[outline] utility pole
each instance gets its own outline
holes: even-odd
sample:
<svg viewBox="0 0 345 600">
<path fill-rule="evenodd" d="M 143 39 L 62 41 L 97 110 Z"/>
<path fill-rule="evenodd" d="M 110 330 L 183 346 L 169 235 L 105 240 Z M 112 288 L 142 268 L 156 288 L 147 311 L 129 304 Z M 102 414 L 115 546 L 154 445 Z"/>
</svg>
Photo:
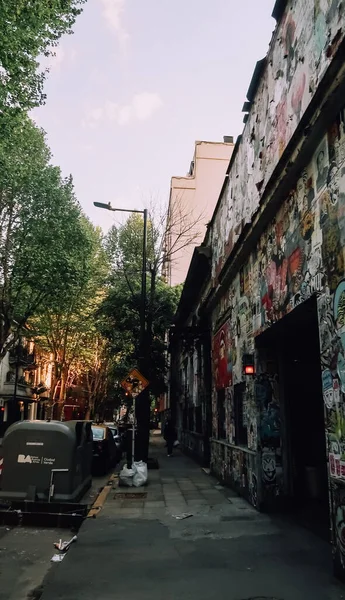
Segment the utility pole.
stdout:
<svg viewBox="0 0 345 600">
<path fill-rule="evenodd" d="M 143 214 L 143 238 L 142 261 L 141 295 L 140 339 L 139 358 L 140 363 L 139 368 L 145 368 L 145 353 L 146 331 L 146 283 L 147 265 L 146 267 L 147 259 L 147 219 L 148 213 L 147 209 L 144 209 Z"/>
<path fill-rule="evenodd" d="M 143 215 L 143 236 L 142 259 L 141 286 L 140 314 L 139 351 L 139 369 L 144 376 L 147 377 L 147 360 L 146 358 L 148 350 L 146 346 L 147 337 L 146 326 L 146 292 L 147 270 L 147 233 L 148 209 L 140 210 L 136 210 L 117 208 L 113 208 L 109 202 L 108 204 L 97 202 L 93 202 L 95 207 L 116 212 L 121 212 L 138 213 Z M 136 453 L 138 459 L 147 462 L 148 456 L 150 416 L 150 396 L 147 388 L 139 395 L 139 403 L 133 397 L 134 415 L 137 420 L 137 439 L 138 441 Z"/>
<path fill-rule="evenodd" d="M 147 252 L 147 208 L 143 212 L 144 221 L 143 238 L 142 276 L 141 299 L 141 318 L 139 354 L 139 369 L 144 376 L 148 376 L 147 369 L 147 354 L 149 350 L 147 346 L 148 339 L 146 326 L 147 322 L 146 315 L 146 302 L 147 260 L 146 256 Z M 147 463 L 148 457 L 148 453 L 150 428 L 150 399 L 149 390 L 145 389 L 139 396 L 139 400 L 136 404 L 137 430 L 138 449 L 137 450 L 138 455 L 137 457 Z"/>
</svg>

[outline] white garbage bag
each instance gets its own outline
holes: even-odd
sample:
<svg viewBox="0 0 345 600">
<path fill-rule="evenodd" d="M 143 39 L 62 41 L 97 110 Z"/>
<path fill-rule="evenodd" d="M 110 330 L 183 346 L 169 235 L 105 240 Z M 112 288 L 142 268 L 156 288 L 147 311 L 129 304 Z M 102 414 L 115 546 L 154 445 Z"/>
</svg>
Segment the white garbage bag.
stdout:
<svg viewBox="0 0 345 600">
<path fill-rule="evenodd" d="M 133 479 L 136 471 L 135 468 L 135 464 L 129 469 L 127 468 L 127 464 L 125 464 L 122 469 L 119 475 L 119 480 L 121 485 L 128 487 L 132 487 L 133 485 Z"/>
<path fill-rule="evenodd" d="M 148 475 L 147 465 L 144 461 L 140 461 L 133 464 L 134 470 L 133 482 L 133 486 L 138 487 L 145 485 L 147 483 Z"/>
</svg>

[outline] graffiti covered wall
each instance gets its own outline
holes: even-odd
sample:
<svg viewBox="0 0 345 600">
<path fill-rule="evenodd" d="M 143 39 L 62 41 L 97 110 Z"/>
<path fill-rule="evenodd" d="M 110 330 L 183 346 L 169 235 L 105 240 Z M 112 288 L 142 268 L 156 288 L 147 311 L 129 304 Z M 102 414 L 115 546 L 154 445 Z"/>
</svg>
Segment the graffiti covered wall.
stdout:
<svg viewBox="0 0 345 600">
<path fill-rule="evenodd" d="M 285 150 L 322 79 L 323 76 L 344 36 L 343 19 L 343 2 L 339 0 L 289 0 L 283 17 L 275 31 L 266 60 L 266 65 L 253 101 L 238 151 L 233 163 L 225 192 L 215 218 L 212 237 L 213 255 L 212 273 L 214 277 L 218 275 L 227 257 L 231 251 L 245 224 L 250 223 L 273 172 Z M 319 160 L 319 179 L 315 183 L 319 188 L 323 183 L 323 164 L 328 158 L 320 147 Z M 301 186 L 305 189 L 309 184 L 302 174 Z M 310 203 L 312 190 L 308 190 L 307 197 Z M 295 259 L 296 266 L 299 259 L 297 255 Z"/>
<path fill-rule="evenodd" d="M 223 313 L 228 315 L 227 344 L 232 377 L 231 390 L 244 379 L 242 368 L 242 354 L 255 352 L 255 337 L 313 295 L 317 296 L 321 355 L 322 378 L 328 446 L 329 469 L 332 480 L 331 499 L 335 533 L 345 521 L 345 503 L 335 499 L 345 498 L 345 231 L 345 112 L 342 111 L 322 139 L 308 165 L 301 171 L 294 187 L 283 202 L 274 219 L 264 232 L 239 273 L 235 277 L 214 311 L 213 318 L 214 327 L 221 322 Z M 248 449 L 257 452 L 256 489 L 259 502 L 282 493 L 282 452 L 280 430 L 280 409 L 278 375 L 260 368 L 254 382 L 254 390 L 247 382 L 245 403 Z M 216 449 L 213 456 L 213 469 L 222 474 L 223 479 L 234 480 L 234 476 L 226 470 L 232 469 L 235 462 L 227 456 L 226 464 L 217 462 L 225 459 L 224 451 Z M 339 532 L 336 538 L 340 559 L 345 566 L 345 555 Z M 242 468 L 243 488 L 250 499 L 250 481 Z M 232 444 L 233 434 L 229 432 L 227 439 Z"/>
<path fill-rule="evenodd" d="M 332 295 L 344 276 L 345 219 L 345 111 L 343 111 L 326 134 L 316 151 L 311 162 L 302 170 L 294 188 L 290 192 L 268 228 L 264 232 L 255 248 L 221 300 L 213 316 L 215 324 L 226 310 L 230 312 L 229 345 L 232 349 L 232 370 L 234 383 L 242 379 L 240 357 L 241 353 L 254 351 L 254 337 L 281 318 L 314 293 L 320 293 L 327 288 Z"/>
</svg>

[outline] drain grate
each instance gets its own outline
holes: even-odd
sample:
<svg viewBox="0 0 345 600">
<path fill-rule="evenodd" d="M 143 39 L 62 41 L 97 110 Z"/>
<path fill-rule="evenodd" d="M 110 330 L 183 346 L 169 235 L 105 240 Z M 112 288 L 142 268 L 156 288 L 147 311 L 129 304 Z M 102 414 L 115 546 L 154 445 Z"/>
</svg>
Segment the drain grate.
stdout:
<svg viewBox="0 0 345 600">
<path fill-rule="evenodd" d="M 147 496 L 147 492 L 143 492 L 139 493 L 119 493 L 115 494 L 114 499 L 128 499 L 132 500 L 139 499 L 145 499 Z"/>
</svg>

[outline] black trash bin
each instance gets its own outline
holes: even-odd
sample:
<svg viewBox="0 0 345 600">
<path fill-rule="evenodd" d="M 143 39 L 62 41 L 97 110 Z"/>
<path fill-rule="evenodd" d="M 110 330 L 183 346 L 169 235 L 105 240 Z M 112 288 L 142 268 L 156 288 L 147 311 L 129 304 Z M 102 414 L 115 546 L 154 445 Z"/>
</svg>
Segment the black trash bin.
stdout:
<svg viewBox="0 0 345 600">
<path fill-rule="evenodd" d="M 91 423 L 86 421 L 47 422 L 43 421 L 23 421 L 13 424 L 7 431 L 4 437 L 2 450 L 3 464 L 0 498 L 13 501 L 31 500 L 33 501 L 78 502 L 90 486 L 92 481 L 91 471 L 92 461 L 92 436 Z"/>
</svg>

